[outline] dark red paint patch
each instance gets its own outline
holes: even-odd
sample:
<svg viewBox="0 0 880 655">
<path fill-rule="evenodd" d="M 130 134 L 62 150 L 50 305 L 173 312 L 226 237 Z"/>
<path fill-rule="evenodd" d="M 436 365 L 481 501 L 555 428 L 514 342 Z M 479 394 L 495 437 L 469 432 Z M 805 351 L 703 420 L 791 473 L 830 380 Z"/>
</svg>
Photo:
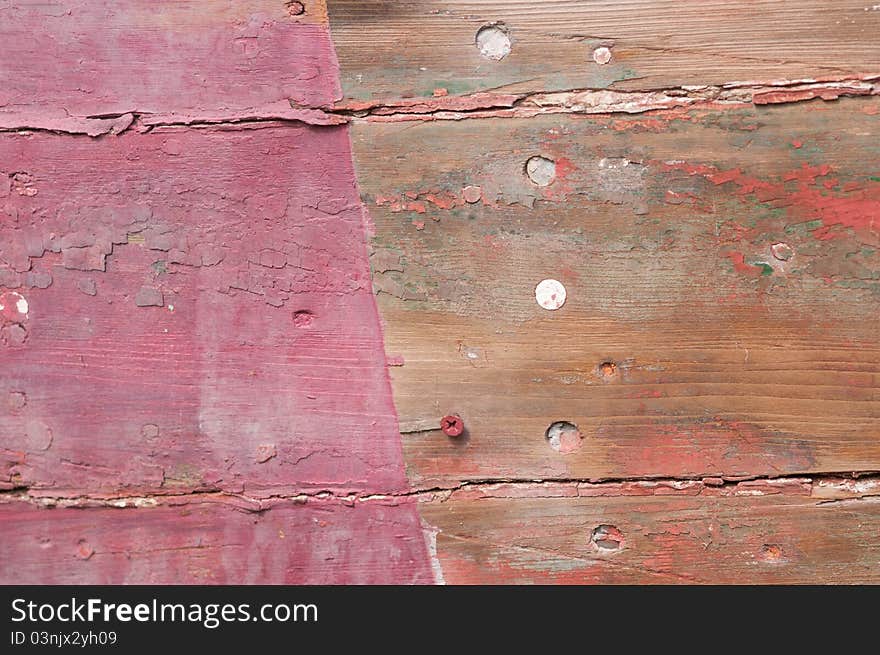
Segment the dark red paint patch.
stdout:
<svg viewBox="0 0 880 655">
<path fill-rule="evenodd" d="M 863 184 L 851 184 L 839 191 L 831 191 L 819 178 L 826 178 L 834 172 L 830 165 L 810 166 L 806 164 L 784 175 L 782 179 L 769 181 L 747 175 L 739 169 L 722 171 L 708 164 L 675 163 L 663 165 L 668 170 L 681 170 L 693 175 L 699 175 L 718 185 L 733 182 L 740 197 L 753 196 L 759 201 L 774 207 L 784 208 L 792 221 L 804 223 L 817 220 L 822 224 L 811 232 L 818 239 L 822 240 L 834 238 L 842 234 L 841 229 L 849 228 L 871 243 L 880 243 L 877 220 L 880 215 L 880 184 L 869 181 Z"/>
</svg>

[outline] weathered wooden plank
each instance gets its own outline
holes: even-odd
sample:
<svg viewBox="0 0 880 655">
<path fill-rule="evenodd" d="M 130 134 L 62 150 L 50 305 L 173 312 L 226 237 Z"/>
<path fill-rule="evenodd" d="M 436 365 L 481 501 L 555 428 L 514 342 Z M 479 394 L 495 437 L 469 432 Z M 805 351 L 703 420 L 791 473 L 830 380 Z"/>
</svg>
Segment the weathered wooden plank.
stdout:
<svg viewBox="0 0 880 655">
<path fill-rule="evenodd" d="M 370 287 L 362 213 L 356 193 L 346 129 L 264 124 L 228 128 L 172 128 L 94 139 L 41 134 L 0 134 L 0 177 L 7 185 L 0 192 L 0 304 L 4 304 L 0 334 L 3 366 L 0 382 L 3 485 L 78 494 L 122 489 L 162 493 L 206 489 L 296 492 L 297 488 L 357 489 L 385 493 L 405 488 L 396 420 L 387 380 L 381 334 Z"/>
<path fill-rule="evenodd" d="M 85 119 L 132 113 L 157 114 L 175 122 L 248 116 L 303 116 L 293 108 L 326 105 L 337 97 L 339 90 L 336 62 L 326 24 L 326 7 L 323 0 L 307 0 L 302 15 L 291 15 L 292 8 L 282 0 L 198 0 L 141 0 L 122 2 L 103 0 L 19 0 L 0 3 L 3 26 L 0 53 L 0 127 L 28 127 L 97 133 L 120 129 L 119 124 Z"/>
<path fill-rule="evenodd" d="M 311 499 L 306 502 L 282 502 L 260 512 L 246 511 L 224 502 L 197 500 L 184 504 L 120 509 L 111 507 L 83 509 L 69 508 L 48 509 L 23 502 L 0 503 L 0 524 L 7 526 L 0 548 L 0 579 L 9 584 L 332 584 L 428 583 L 432 580 L 430 568 L 426 567 L 419 519 L 413 503 L 390 505 L 375 503 L 344 504 L 336 500 Z"/>
<path fill-rule="evenodd" d="M 357 122 L 352 133 L 361 190 L 374 222 L 373 278 L 386 330 L 386 348 L 398 365 L 391 369 L 400 423 L 421 431 L 449 412 L 461 414 L 469 432 L 462 438 L 450 438 L 436 430 L 407 433 L 404 447 L 411 480 L 418 486 L 452 485 L 462 480 L 493 479 L 746 476 L 877 469 L 880 458 L 880 355 L 878 327 L 880 179 L 876 98 L 767 107 L 747 105 L 708 106 L 631 118 L 566 116 L 422 122 Z M 575 423 L 582 437 L 575 452 L 557 452 L 544 436 L 552 422 Z M 535 301 L 535 286 L 547 277 L 562 281 L 569 295 L 558 311 L 543 310 Z M 530 179 L 525 162 L 536 155 L 555 162 L 555 178 L 545 187 Z"/>
<path fill-rule="evenodd" d="M 447 582 L 878 582 L 877 479 L 795 474 L 879 470 L 880 284 L 878 98 L 766 108 L 762 104 L 877 93 L 880 13 L 860 3 L 627 2 L 331 2 L 344 73 L 342 98 L 323 0 L 226 2 L 0 2 L 5 37 L 0 44 L 0 132 L 0 158 L 0 525 L 0 582 L 86 582 L 430 582 L 441 569 Z M 346 128 L 332 126 L 352 117 L 361 188 L 374 222 L 372 280 L 387 328 L 387 362 L 370 285 L 363 224 Z M 565 284 L 568 301 L 552 313 L 537 306 L 534 286 L 549 277 Z M 385 364 L 391 364 L 411 484 L 407 483 Z M 449 438 L 435 428 L 451 412 L 464 417 L 465 436 Z M 631 120 L 618 113 L 662 109 Z"/>
<path fill-rule="evenodd" d="M 496 94 L 592 88 L 643 90 L 694 85 L 722 85 L 735 82 L 860 77 L 880 74 L 880 43 L 870 35 L 880 30 L 880 10 L 861 0 L 783 2 L 762 0 L 745 3 L 721 0 L 682 3 L 675 0 L 601 0 L 590 2 L 574 0 L 536 0 L 528 2 L 505 0 L 419 0 L 395 2 L 384 0 L 329 0 L 330 18 L 341 67 L 344 94 L 350 105 L 405 98 L 427 98 L 489 92 Z M 504 32 L 477 38 L 478 30 L 493 25 Z"/>
<path fill-rule="evenodd" d="M 782 485 L 753 485 L 732 489 L 678 484 L 606 489 L 606 485 L 580 485 L 580 490 L 552 485 L 490 490 L 482 498 L 479 492 L 420 505 L 423 518 L 436 529 L 436 553 L 447 584 L 633 584 L 728 584 L 877 583 L 880 579 L 880 546 L 876 537 L 880 506 L 877 497 L 835 501 L 828 498 L 860 495 L 852 490 L 859 484 L 877 494 L 877 482 L 841 482 L 811 488 L 809 481 L 781 481 Z"/>
<path fill-rule="evenodd" d="M 0 546 L 0 581 L 7 583 L 413 583 L 434 579 L 419 517 L 411 499 L 393 500 L 407 488 L 375 303 L 370 287 L 362 208 L 358 198 L 346 128 L 307 126 L 341 124 L 345 119 L 317 110 L 339 96 L 338 73 L 323 1 L 0 2 L 4 33 L 0 53 L 0 184 L 0 522 L 6 535 Z M 378 494 L 390 502 L 358 500 Z"/>
</svg>

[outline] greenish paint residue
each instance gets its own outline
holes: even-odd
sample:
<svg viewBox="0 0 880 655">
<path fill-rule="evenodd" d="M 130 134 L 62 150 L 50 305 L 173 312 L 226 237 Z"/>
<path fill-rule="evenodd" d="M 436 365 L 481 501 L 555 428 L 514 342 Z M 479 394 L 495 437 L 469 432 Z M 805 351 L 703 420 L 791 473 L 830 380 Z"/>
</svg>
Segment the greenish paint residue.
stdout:
<svg viewBox="0 0 880 655">
<path fill-rule="evenodd" d="M 171 487 L 192 486 L 197 486 L 202 483 L 203 475 L 198 465 L 189 463 L 179 463 L 171 468 L 165 475 L 163 485 Z"/>
<path fill-rule="evenodd" d="M 356 83 L 349 81 L 345 86 L 345 94 L 347 98 L 362 101 L 367 101 L 373 98 L 372 92 L 366 88 L 362 88 Z"/>
<path fill-rule="evenodd" d="M 814 165 L 821 164 L 825 155 L 823 148 L 819 147 L 814 144 L 810 145 L 805 144 L 800 148 L 791 148 L 794 150 L 793 154 L 801 158 Z"/>
<path fill-rule="evenodd" d="M 768 264 L 763 262 L 760 262 L 755 265 L 762 267 L 761 276 L 768 276 L 772 275 L 774 271 L 773 267 Z"/>
<path fill-rule="evenodd" d="M 423 88 L 418 92 L 420 96 L 432 97 L 435 89 L 445 89 L 449 95 L 465 95 L 489 86 L 489 84 L 477 83 L 473 80 L 467 80 L 462 79 L 458 80 L 434 80 L 428 83 L 432 86 L 427 88 Z"/>
<path fill-rule="evenodd" d="M 761 203 L 767 210 L 768 214 L 768 218 L 779 219 L 785 216 L 786 212 L 783 208 L 773 207 L 765 203 Z"/>
<path fill-rule="evenodd" d="M 751 109 L 736 109 L 710 114 L 705 119 L 706 123 L 724 131 L 739 134 L 741 138 L 734 138 L 731 143 L 738 147 L 746 147 L 753 139 L 755 129 L 760 128 L 759 116 Z"/>
<path fill-rule="evenodd" d="M 817 229 L 823 226 L 823 221 L 819 219 L 786 226 L 785 230 L 786 234 L 803 233 Z"/>
<path fill-rule="evenodd" d="M 550 91 L 565 91 L 570 89 L 579 88 L 606 89 L 611 87 L 616 83 L 640 76 L 634 71 L 614 64 L 613 59 L 610 65 L 589 67 L 586 77 L 573 76 L 567 71 L 545 76 L 546 88 Z"/>
<path fill-rule="evenodd" d="M 835 281 L 835 287 L 853 289 L 859 289 L 868 290 L 875 293 L 880 292 L 880 284 L 871 281 L 851 279 L 846 279 L 842 280 Z"/>
<path fill-rule="evenodd" d="M 870 176 L 869 175 L 868 180 L 876 182 L 880 182 L 880 176 Z"/>
</svg>

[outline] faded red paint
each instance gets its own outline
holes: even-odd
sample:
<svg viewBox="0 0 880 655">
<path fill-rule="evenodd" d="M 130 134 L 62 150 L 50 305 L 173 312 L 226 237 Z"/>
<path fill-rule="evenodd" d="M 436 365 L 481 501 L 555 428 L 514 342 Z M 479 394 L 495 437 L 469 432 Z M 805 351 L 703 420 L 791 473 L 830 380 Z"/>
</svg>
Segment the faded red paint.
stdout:
<svg viewBox="0 0 880 655">
<path fill-rule="evenodd" d="M 0 126 L 90 130 L 83 118 L 136 112 L 163 115 L 176 122 L 201 118 L 272 115 L 296 117 L 295 108 L 329 106 L 340 93 L 336 60 L 327 26 L 313 22 L 309 17 L 291 17 L 280 0 L 204 0 L 195 4 L 168 0 L 138 0 L 123 2 L 108 0 L 70 0 L 63 3 L 22 2 L 3 7 L 3 38 L 0 43 Z"/>
<path fill-rule="evenodd" d="M 575 585 L 624 583 L 624 576 L 618 576 L 601 562 L 591 562 L 585 559 L 571 558 L 561 555 L 555 560 L 548 561 L 540 558 L 539 554 L 530 555 L 526 549 L 513 546 L 507 548 L 490 544 L 481 545 L 486 554 L 478 559 L 469 554 L 449 552 L 455 544 L 450 544 L 450 548 L 442 548 L 440 558 L 445 581 L 449 584 L 513 585 L 534 584 Z"/>
<path fill-rule="evenodd" d="M 563 200 L 570 194 L 575 191 L 576 186 L 569 177 L 579 169 L 572 160 L 565 156 L 554 156 L 555 169 L 555 176 L 553 181 L 547 186 L 540 189 L 541 197 L 550 200 Z"/>
<path fill-rule="evenodd" d="M 422 191 L 408 190 L 400 194 L 381 194 L 376 196 L 375 201 L 376 206 L 389 206 L 391 211 L 395 213 L 408 211 L 424 215 L 429 209 L 429 205 L 436 209 L 447 210 L 463 206 L 478 200 L 468 200 L 468 190 L 475 187 L 468 187 L 463 189 L 461 195 L 457 195 L 448 191 Z"/>
<path fill-rule="evenodd" d="M 804 101 L 819 98 L 826 101 L 835 100 L 844 95 L 849 96 L 857 96 L 872 95 L 872 90 L 866 87 L 862 88 L 844 85 L 839 87 L 831 85 L 826 87 L 798 88 L 767 91 L 754 94 L 752 98 L 753 103 L 757 105 L 775 104 Z"/>
<path fill-rule="evenodd" d="M 766 202 L 775 207 L 785 208 L 792 220 L 806 222 L 817 219 L 822 221 L 823 225 L 812 230 L 812 234 L 819 240 L 830 239 L 840 235 L 840 228 L 850 228 L 863 237 L 869 238 L 874 242 L 880 241 L 877 222 L 880 215 L 880 183 L 869 181 L 862 183 L 850 183 L 841 191 L 828 193 L 829 188 L 817 180 L 831 175 L 834 169 L 828 164 L 814 166 L 804 165 L 785 174 L 780 181 L 770 181 L 750 176 L 737 169 L 723 171 L 707 164 L 667 163 L 661 165 L 667 170 L 681 170 L 693 175 L 702 176 L 717 185 L 732 183 L 737 187 L 739 197 L 754 195 L 759 202 Z M 796 182 L 796 187 L 792 190 L 788 185 Z"/>
<path fill-rule="evenodd" d="M 771 476 L 809 470 L 815 463 L 812 444 L 750 423 L 716 418 L 704 421 L 684 421 L 640 426 L 637 434 L 600 427 L 595 437 L 608 446 L 610 457 L 615 460 L 619 457 L 631 475 L 650 477 L 660 471 L 676 470 L 683 477 L 697 476 L 724 477 L 748 475 L 762 475 Z M 614 446 L 625 440 L 628 447 L 619 449 Z"/>
<path fill-rule="evenodd" d="M 409 509 L 376 503 L 359 503 L 349 506 L 330 500 L 312 500 L 306 503 L 284 502 L 262 512 L 247 511 L 222 502 L 192 502 L 185 505 L 138 508 L 45 509 L 22 503 L 0 504 L 0 520 L 8 527 L 0 549 L 0 579 L 5 583 L 62 584 L 325 584 L 368 584 L 394 582 L 431 582 L 431 575 L 424 565 L 424 541 L 413 535 Z"/>
<path fill-rule="evenodd" d="M 483 109 L 506 108 L 512 108 L 522 96 L 510 94 L 478 93 L 461 96 L 435 91 L 432 98 L 389 98 L 361 101 L 347 99 L 334 105 L 335 109 L 342 111 L 355 112 L 373 111 L 374 115 L 378 116 L 398 114 L 432 114 L 438 112 L 450 112 L 471 111 Z"/>
<path fill-rule="evenodd" d="M 756 266 L 745 262 L 745 257 L 743 253 L 737 252 L 729 252 L 725 254 L 731 261 L 736 272 L 745 274 L 751 276 L 760 276 L 762 270 L 760 266 Z"/>
</svg>

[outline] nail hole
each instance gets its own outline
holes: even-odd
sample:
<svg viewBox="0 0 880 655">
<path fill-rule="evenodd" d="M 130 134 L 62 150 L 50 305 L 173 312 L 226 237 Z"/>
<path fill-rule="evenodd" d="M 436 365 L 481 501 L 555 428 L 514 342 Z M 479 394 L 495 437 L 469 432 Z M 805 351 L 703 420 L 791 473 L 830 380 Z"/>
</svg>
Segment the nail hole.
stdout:
<svg viewBox="0 0 880 655">
<path fill-rule="evenodd" d="M 550 185 L 555 180 L 556 174 L 556 163 L 551 159 L 541 156 L 533 156 L 526 161 L 525 172 L 531 181 L 538 186 L 543 187 Z"/>
<path fill-rule="evenodd" d="M 590 541 L 598 550 L 606 552 L 619 550 L 623 547 L 624 539 L 622 532 L 615 526 L 608 524 L 602 524 L 593 529 L 591 536 Z"/>
<path fill-rule="evenodd" d="M 479 202 L 482 197 L 482 190 L 480 186 L 467 186 L 463 188 L 462 193 L 464 199 L 467 203 L 472 204 Z"/>
<path fill-rule="evenodd" d="M 297 16 L 305 14 L 305 7 L 303 3 L 298 1 L 293 1 L 286 4 L 289 15 L 293 16 Z"/>
<path fill-rule="evenodd" d="M 547 310 L 553 311 L 562 307 L 566 303 L 567 293 L 565 287 L 558 281 L 554 279 L 545 279 L 538 284 L 535 289 L 535 297 L 539 306 Z"/>
<path fill-rule="evenodd" d="M 311 326 L 315 316 L 308 310 L 295 311 L 293 315 L 293 323 L 298 328 L 307 328 Z"/>
<path fill-rule="evenodd" d="M 600 65 L 604 65 L 610 62 L 612 58 L 612 53 L 610 48 L 603 46 L 597 48 L 593 51 L 592 56 L 594 62 Z"/>
<path fill-rule="evenodd" d="M 86 560 L 90 559 L 94 554 L 95 551 L 85 539 L 80 539 L 77 544 L 76 555 L 79 559 Z"/>
<path fill-rule="evenodd" d="M 8 402 L 11 410 L 18 410 L 24 408 L 27 404 L 27 397 L 24 392 L 14 391 L 9 391 Z"/>
<path fill-rule="evenodd" d="M 599 376 L 603 379 L 608 380 L 616 376 L 619 370 L 617 365 L 613 362 L 609 361 L 606 361 L 599 364 L 598 368 Z"/>
<path fill-rule="evenodd" d="M 776 243 L 771 246 L 771 253 L 777 260 L 784 261 L 788 261 L 793 256 L 794 252 L 792 248 L 787 243 Z"/>
<path fill-rule="evenodd" d="M 575 424 L 565 421 L 559 421 L 551 424 L 546 431 L 545 436 L 553 450 L 565 454 L 571 453 L 576 451 L 582 446 L 582 436 L 578 428 Z"/>
<path fill-rule="evenodd" d="M 475 40 L 476 45 L 482 56 L 488 59 L 499 61 L 506 57 L 511 52 L 511 42 L 509 37 L 507 28 L 502 24 L 498 23 L 484 26 L 478 30 Z"/>
<path fill-rule="evenodd" d="M 760 558 L 764 561 L 774 563 L 782 561 L 784 558 L 784 553 L 782 548 L 776 544 L 766 544 L 762 546 L 762 550 Z"/>
</svg>

